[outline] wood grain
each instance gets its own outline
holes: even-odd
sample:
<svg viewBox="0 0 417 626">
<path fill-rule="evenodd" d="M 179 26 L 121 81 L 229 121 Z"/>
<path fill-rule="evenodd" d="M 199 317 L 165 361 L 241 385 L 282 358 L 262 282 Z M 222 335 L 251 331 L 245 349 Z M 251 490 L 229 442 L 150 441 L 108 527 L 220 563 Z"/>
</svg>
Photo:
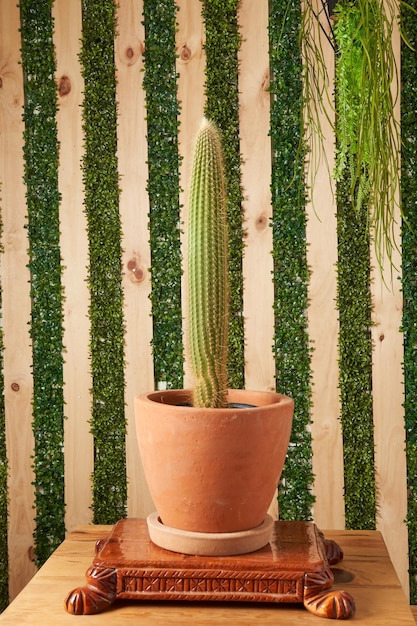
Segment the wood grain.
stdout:
<svg viewBox="0 0 417 626">
<path fill-rule="evenodd" d="M 4 248 L 1 263 L 3 299 L 2 318 L 4 337 L 5 416 L 9 471 L 8 491 L 9 501 L 9 586 L 11 598 L 19 592 L 35 572 L 35 567 L 31 561 L 34 529 L 33 512 L 34 500 L 32 463 L 33 445 L 31 400 L 33 387 L 31 371 L 31 343 L 29 335 L 30 305 L 27 234 L 25 229 L 26 217 L 25 187 L 23 181 L 23 126 L 22 117 L 24 101 L 22 67 L 20 63 L 20 39 L 18 35 L 20 24 L 19 10 L 14 0 L 4 0 L 0 5 L 0 162 L 1 204 L 3 228 L 2 244 Z"/>
<path fill-rule="evenodd" d="M 204 114 L 205 96 L 204 92 L 205 76 L 204 27 L 200 4 L 184 0 L 180 0 L 176 3 L 179 9 L 177 16 L 178 29 L 176 36 L 177 68 L 178 76 L 178 98 L 180 105 L 179 152 L 181 157 L 180 170 L 180 186 L 181 224 L 186 224 L 188 216 L 188 201 L 190 181 L 192 154 L 195 137 Z M 183 262 L 182 292 L 183 312 L 183 328 L 185 334 L 187 327 L 187 311 L 186 307 L 187 291 L 187 265 Z M 188 362 L 188 355 L 186 350 L 185 355 L 185 368 L 184 387 L 188 388 L 193 384 Z M 181 239 L 183 259 L 187 256 L 187 239 L 183 228 Z"/>
<path fill-rule="evenodd" d="M 13 598 L 35 571 L 29 557 L 32 544 L 33 516 L 31 400 L 32 393 L 31 350 L 28 323 L 30 319 L 30 276 L 28 270 L 25 189 L 23 182 L 22 133 L 23 82 L 20 61 L 20 16 L 15 0 L 0 1 L 0 163 L 1 205 L 3 225 L 1 269 L 3 308 L 6 420 L 9 467 L 9 523 L 10 589 Z M 61 239 L 65 296 L 64 320 L 66 353 L 64 366 L 66 411 L 65 438 L 67 529 L 91 520 L 90 490 L 93 450 L 89 429 L 91 380 L 88 353 L 89 340 L 86 239 L 81 168 L 82 144 L 81 120 L 82 82 L 78 56 L 81 28 L 81 3 L 58 0 L 53 4 L 57 61 L 57 84 L 60 109 L 57 118 L 60 145 Z M 153 507 L 138 458 L 133 414 L 133 395 L 153 388 L 153 362 L 150 345 L 151 335 L 148 227 L 146 113 L 142 81 L 144 33 L 142 23 L 143 0 L 128 0 L 117 3 L 118 33 L 115 43 L 118 110 L 118 158 L 121 190 L 120 207 L 123 232 L 123 280 L 125 325 L 128 498 L 129 516 L 146 515 Z M 269 124 L 267 2 L 242 0 L 238 16 L 243 40 L 240 55 L 240 118 L 246 240 L 244 275 L 245 353 L 247 386 L 264 389 L 274 385 L 272 286 L 271 273 L 270 184 L 271 158 L 268 131 Z M 328 183 L 328 169 L 320 169 L 314 189 L 314 203 L 308 208 L 308 261 L 311 271 L 308 318 L 312 348 L 313 395 L 312 418 L 314 492 L 316 499 L 313 518 L 320 527 L 342 528 L 344 523 L 342 439 L 339 420 L 336 288 L 337 245 L 334 197 Z M 375 306 L 373 335 L 375 344 L 373 389 L 379 504 L 378 527 L 382 532 L 405 591 L 408 587 L 406 529 L 404 524 L 406 497 L 401 365 L 403 358 L 400 333 L 401 300 L 396 279 L 394 292 L 384 291 L 375 275 L 372 291 Z M 191 147 L 204 109 L 204 28 L 199 1 L 178 0 L 176 44 L 177 48 L 178 96 L 181 103 L 179 145 L 181 155 L 182 221 L 186 219 Z M 331 172 L 334 141 L 326 128 L 326 148 Z M 260 615 L 258 607 L 254 613 L 239 612 L 245 624 Z M 216 620 L 228 615 L 228 609 L 209 609 Z M 161 614 L 169 615 L 169 609 L 164 607 Z M 187 364 L 185 382 L 189 384 Z"/>
<path fill-rule="evenodd" d="M 335 189 L 330 176 L 334 166 L 334 143 L 329 119 L 322 113 L 321 120 L 323 132 L 323 158 L 318 162 L 318 137 L 312 136 L 310 145 L 313 152 L 309 159 L 310 170 L 307 177 L 311 182 L 311 201 L 307 208 L 308 217 L 307 228 L 307 260 L 311 274 L 309 288 L 308 329 L 312 347 L 311 365 L 312 369 L 312 423 L 313 471 L 315 478 L 313 490 L 316 500 L 314 507 L 314 519 L 320 527 L 343 528 L 345 523 L 343 488 L 344 484 L 343 467 L 343 448 L 340 421 L 340 409 L 338 385 L 338 336 L 339 326 L 336 302 L 337 277 L 336 273 L 337 245 Z M 332 91 L 333 51 L 321 33 L 320 43 L 326 56 L 330 83 L 328 90 Z"/>
<path fill-rule="evenodd" d="M 239 111 L 242 163 L 242 183 L 244 199 L 245 239 L 246 246 L 243 259 L 244 292 L 245 356 L 245 384 L 248 389 L 267 390 L 275 389 L 275 365 L 272 351 L 274 328 L 274 318 L 273 305 L 274 291 L 272 277 L 273 266 L 272 253 L 272 230 L 270 223 L 272 212 L 270 188 L 271 180 L 271 144 L 269 135 L 270 117 L 268 23 L 268 4 L 243 0 L 239 6 L 238 19 L 242 41 L 239 57 Z"/>
<path fill-rule="evenodd" d="M 88 242 L 86 228 L 86 219 L 83 208 L 83 186 L 81 166 L 83 151 L 82 122 L 82 97 L 83 85 L 78 58 L 81 35 L 81 7 L 75 3 L 69 3 L 64 0 L 58 0 L 53 4 L 55 25 L 54 38 L 57 65 L 56 76 L 59 109 L 57 117 L 58 140 L 60 145 L 59 162 L 59 187 L 61 195 L 60 213 L 61 233 L 61 252 L 63 268 L 62 282 L 65 296 L 64 305 L 64 340 L 65 351 L 64 374 L 64 393 L 66 421 L 64 425 L 65 463 L 66 529 L 71 530 L 77 524 L 91 522 L 91 486 L 90 479 L 93 469 L 93 441 L 89 426 L 90 412 L 90 389 L 92 385 L 90 373 L 89 355 L 88 288 L 86 280 L 86 269 L 88 265 Z"/>
<path fill-rule="evenodd" d="M 405 445 L 404 410 L 402 406 L 404 399 L 404 391 L 403 374 L 401 365 L 403 345 L 403 339 L 400 329 L 402 317 L 402 298 L 399 279 L 395 270 L 392 283 L 390 277 L 391 269 L 386 263 L 384 277 L 377 268 L 373 273 L 373 325 L 371 329 L 374 348 L 373 357 L 373 398 L 376 476 L 378 509 L 377 528 L 382 532 L 394 565 L 404 588 L 407 593 L 409 582 L 407 571 L 408 567 L 407 549 L 408 543 L 408 534 L 405 522 L 407 511 L 407 474 L 406 461 L 404 453 Z M 397 253 L 395 257 L 396 266 L 400 268 L 400 259 Z"/>
<path fill-rule="evenodd" d="M 403 337 L 400 329 L 402 321 L 401 262 L 400 249 L 394 251 L 392 266 L 386 258 L 381 274 L 373 250 L 372 261 L 374 268 L 372 284 L 373 298 L 373 325 L 371 329 L 374 348 L 373 357 L 373 377 L 372 381 L 374 418 L 376 479 L 378 508 L 377 527 L 382 533 L 395 568 L 405 591 L 408 595 L 409 584 L 408 569 L 408 533 L 405 521 L 407 513 L 407 471 L 405 453 L 404 396 L 404 383 L 402 367 L 403 353 Z M 400 63 L 400 38 L 397 26 L 394 30 L 393 45 L 398 67 Z M 399 204 L 396 209 L 395 239 L 398 245 L 401 240 L 400 227 L 401 223 Z M 400 121 L 400 98 L 396 98 L 396 118 Z"/>
<path fill-rule="evenodd" d="M 119 4 L 117 13 L 118 33 L 115 44 L 115 57 L 117 72 L 118 134 L 118 165 L 120 177 L 120 210 L 123 234 L 122 248 L 124 312 L 125 320 L 125 392 L 127 428 L 128 515 L 146 515 L 155 509 L 144 478 L 136 438 L 133 404 L 135 395 L 154 389 L 153 360 L 151 348 L 152 328 L 150 293 L 150 256 L 148 226 L 149 203 L 146 189 L 147 181 L 147 157 L 145 95 L 142 87 L 143 73 L 144 29 L 142 23 L 143 0 L 128 0 Z"/>
<path fill-rule="evenodd" d="M 84 583 L 85 573 L 93 560 L 95 540 L 109 535 L 112 527 L 79 526 L 57 550 L 22 593 L 5 611 L 0 617 L 0 624 L 28 624 L 35 626 L 39 624 L 52 623 L 58 626 L 82 621 L 92 625 L 151 624 L 232 624 L 255 624 L 258 620 L 263 624 L 284 623 L 289 626 L 306 624 L 320 626 L 328 625 L 330 620 L 309 614 L 302 605 L 282 606 L 250 604 L 195 602 L 133 602 L 121 601 L 111 610 L 102 614 L 76 617 L 65 612 L 64 599 L 74 587 Z M 351 623 L 376 626 L 412 626 L 414 622 L 408 603 L 388 556 L 381 534 L 377 531 L 325 531 L 325 538 L 335 540 L 344 550 L 344 560 L 333 569 L 335 577 L 334 589 L 344 589 L 353 595 L 356 605 L 356 613 Z"/>
</svg>

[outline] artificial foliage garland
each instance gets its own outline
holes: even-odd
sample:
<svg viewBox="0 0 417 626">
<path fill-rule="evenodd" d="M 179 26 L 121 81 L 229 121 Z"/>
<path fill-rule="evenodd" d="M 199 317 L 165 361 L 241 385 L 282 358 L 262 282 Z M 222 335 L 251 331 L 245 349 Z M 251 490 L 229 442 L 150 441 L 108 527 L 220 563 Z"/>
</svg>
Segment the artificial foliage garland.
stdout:
<svg viewBox="0 0 417 626">
<path fill-rule="evenodd" d="M 20 5 L 22 52 L 22 63 L 25 79 L 24 134 L 25 181 L 27 188 L 28 230 L 29 244 L 29 266 L 31 277 L 31 325 L 33 380 L 33 429 L 35 444 L 34 455 L 36 526 L 34 533 L 36 560 L 40 566 L 65 537 L 64 464 L 63 444 L 64 438 L 63 360 L 63 324 L 60 245 L 59 230 L 58 149 L 56 120 L 57 102 L 53 38 L 52 0 L 21 0 Z"/>
<path fill-rule="evenodd" d="M 92 406 L 91 429 L 94 438 L 93 523 L 110 524 L 126 516 L 127 498 L 124 387 L 124 334 L 121 253 L 121 223 L 119 211 L 119 182 L 117 164 L 117 119 L 114 44 L 116 25 L 114 0 L 83 0 L 82 47 L 80 56 L 84 81 L 83 121 L 85 152 L 83 159 L 83 171 L 89 247 L 89 273 L 91 334 L 90 339 L 92 381 Z"/>
<path fill-rule="evenodd" d="M 228 369 L 229 387 L 234 388 L 244 388 L 244 331 L 243 308 L 243 283 L 242 262 L 244 246 L 241 177 L 241 163 L 239 139 L 239 99 L 238 76 L 238 53 L 241 41 L 238 23 L 238 12 L 239 0 L 202 0 L 202 10 L 205 26 L 206 80 L 205 88 L 206 98 L 205 113 L 206 117 L 216 123 L 222 134 L 228 198 L 229 266 L 229 327 L 228 350 Z"/>
<path fill-rule="evenodd" d="M 271 136 L 273 151 L 272 179 L 271 186 L 273 210 L 272 222 L 275 298 L 274 303 L 275 321 L 274 349 L 276 361 L 276 378 L 277 390 L 294 398 L 295 406 L 292 434 L 278 496 L 280 517 L 284 519 L 311 519 L 311 510 L 314 499 L 311 490 L 313 484 L 311 434 L 309 427 L 311 402 L 311 350 L 309 342 L 306 312 L 308 305 L 308 290 L 309 275 L 306 256 L 306 194 L 304 172 L 305 146 L 303 140 L 302 112 L 303 107 L 302 64 L 299 40 L 301 18 L 301 2 L 295 1 L 271 0 L 269 26 L 271 81 Z"/>
<path fill-rule="evenodd" d="M 0 434 L 0 613 L 5 609 L 8 603 L 8 566 L 9 562 L 8 555 L 8 468 L 6 438 L 5 408 L 4 393 L 3 340 L 3 331 L 0 327 Z M 2 310 L 2 290 L 0 285 L 0 315 Z M 0 220 L 0 236 L 1 238 L 3 228 Z M 0 252 L 4 252 L 1 246 Z"/>
<path fill-rule="evenodd" d="M 405 423 L 407 468 L 408 506 L 407 518 L 409 545 L 409 564 L 410 598 L 411 604 L 417 604 L 417 361 L 416 356 L 417 334 L 417 259 L 416 255 L 417 245 L 417 152 L 415 134 L 417 122 L 416 101 L 417 103 L 417 15 L 403 7 L 402 19 L 405 33 L 414 49 L 403 43 L 401 53 L 402 82 L 401 105 L 402 162 L 401 176 L 402 206 L 406 221 L 402 233 L 402 267 L 403 313 L 402 327 L 404 338 Z M 408 0 L 411 7 L 417 12 L 417 0 Z"/>
<path fill-rule="evenodd" d="M 377 7 L 366 16 L 371 22 L 366 25 L 360 6 L 340 1 L 338 5 L 338 17 L 335 27 L 336 59 L 335 84 L 336 116 L 336 192 L 338 248 L 337 279 L 337 305 L 339 313 L 339 383 L 341 403 L 341 420 L 343 440 L 346 527 L 350 529 L 374 529 L 376 524 L 376 500 L 372 384 L 372 344 L 370 331 L 372 307 L 370 284 L 371 207 L 373 203 L 370 164 L 376 160 L 370 149 L 380 138 L 373 135 L 374 126 L 366 129 L 372 134 L 364 140 L 359 130 L 364 111 L 374 96 L 375 84 L 370 80 L 366 82 L 365 94 L 362 82 L 363 74 L 368 68 L 367 56 L 368 50 L 367 41 L 374 36 Z"/>
<path fill-rule="evenodd" d="M 374 451 L 373 407 L 372 394 L 372 344 L 370 328 L 372 307 L 370 287 L 370 246 L 369 207 L 365 199 L 359 211 L 352 203 L 350 189 L 350 173 L 348 170 L 337 184 L 337 223 L 338 245 L 337 280 L 337 303 L 339 314 L 339 384 L 341 404 L 341 420 L 343 439 L 344 477 L 344 493 L 346 529 L 374 529 L 376 524 L 376 497 Z"/>
<path fill-rule="evenodd" d="M 182 327 L 181 287 L 182 261 L 180 239 L 179 168 L 180 160 L 178 150 L 178 123 L 179 105 L 177 97 L 177 83 L 175 39 L 176 29 L 176 6 L 174 0 L 162 0 L 158 2 L 144 0 L 143 10 L 145 31 L 145 49 L 144 58 L 145 70 L 143 83 L 146 94 L 148 154 L 148 192 L 150 207 L 149 225 L 150 233 L 151 261 L 153 332 L 154 377 L 156 385 L 165 382 L 168 388 L 181 388 L 183 384 L 183 365 L 184 359 Z"/>
</svg>

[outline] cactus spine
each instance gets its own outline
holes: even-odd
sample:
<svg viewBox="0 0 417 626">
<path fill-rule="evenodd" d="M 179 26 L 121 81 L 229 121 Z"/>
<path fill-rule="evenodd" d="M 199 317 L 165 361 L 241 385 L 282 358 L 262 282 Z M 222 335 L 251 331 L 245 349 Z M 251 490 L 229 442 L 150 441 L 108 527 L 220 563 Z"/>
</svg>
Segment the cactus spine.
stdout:
<svg viewBox="0 0 417 626">
<path fill-rule="evenodd" d="M 219 131 L 213 123 L 204 119 L 196 138 L 194 150 L 189 203 L 188 230 L 188 312 L 189 322 L 188 345 L 191 369 L 195 379 L 193 398 L 194 406 L 219 408 L 226 406 L 227 382 L 228 296 L 228 248 L 227 225 L 227 202 L 223 156 L 223 150 Z"/>
</svg>

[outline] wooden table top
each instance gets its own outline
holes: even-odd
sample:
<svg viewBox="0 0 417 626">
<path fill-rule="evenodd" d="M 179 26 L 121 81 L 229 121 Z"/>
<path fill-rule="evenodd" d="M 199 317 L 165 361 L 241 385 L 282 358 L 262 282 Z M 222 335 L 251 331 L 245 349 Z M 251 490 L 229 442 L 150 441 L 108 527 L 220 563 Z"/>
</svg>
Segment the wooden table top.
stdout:
<svg viewBox="0 0 417 626">
<path fill-rule="evenodd" d="M 259 619 L 262 624 L 308 625 L 319 626 L 336 622 L 311 614 L 301 605 L 248 604 L 197 602 L 139 602 L 117 601 L 108 611 L 95 615 L 74 616 L 67 613 L 64 607 L 64 601 L 68 593 L 76 587 L 85 584 L 85 574 L 94 557 L 96 540 L 108 536 L 112 526 L 81 526 L 72 532 L 19 595 L 0 616 L 0 624 L 42 626 L 47 624 L 81 626 L 98 624 L 116 626 L 124 624 L 147 625 L 172 625 L 255 624 Z M 336 541 L 344 551 L 344 560 L 332 569 L 335 576 L 334 589 L 343 589 L 353 595 L 356 605 L 356 613 L 348 622 L 378 626 L 414 626 L 414 619 L 390 560 L 381 534 L 377 531 L 325 531 L 325 537 Z"/>
</svg>

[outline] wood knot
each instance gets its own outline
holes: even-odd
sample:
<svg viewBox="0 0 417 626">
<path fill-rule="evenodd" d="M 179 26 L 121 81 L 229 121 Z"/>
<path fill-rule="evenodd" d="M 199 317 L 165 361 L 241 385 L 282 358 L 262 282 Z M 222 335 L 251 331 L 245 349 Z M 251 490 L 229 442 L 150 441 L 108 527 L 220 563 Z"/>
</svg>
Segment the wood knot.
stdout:
<svg viewBox="0 0 417 626">
<path fill-rule="evenodd" d="M 268 220 L 266 215 L 264 214 L 262 214 L 258 216 L 255 222 L 256 229 L 259 231 L 264 230 L 265 228 L 268 224 Z"/>
<path fill-rule="evenodd" d="M 13 382 L 11 385 L 11 389 L 15 392 L 18 392 L 20 390 L 20 386 L 17 382 Z"/>
<path fill-rule="evenodd" d="M 4 87 L 3 86 L 3 80 L 1 76 L 0 78 L 0 88 Z"/>
<path fill-rule="evenodd" d="M 37 557 L 36 558 L 36 553 L 34 548 L 33 546 L 29 546 L 27 554 L 28 554 L 28 557 L 31 562 L 35 562 Z"/>
<path fill-rule="evenodd" d="M 185 44 L 184 44 L 181 51 L 180 56 L 181 60 L 185 62 L 187 62 L 191 59 L 192 53 L 190 48 Z"/>
<path fill-rule="evenodd" d="M 138 265 L 138 260 L 136 257 L 132 257 L 127 263 L 127 268 L 130 274 L 130 280 L 133 282 L 138 283 L 142 282 L 145 278 L 145 273 L 143 269 Z"/>
<path fill-rule="evenodd" d="M 128 65 L 132 65 L 137 62 L 136 61 L 136 55 L 137 57 L 135 50 L 132 46 L 128 46 L 125 51 L 125 58 Z"/>
<path fill-rule="evenodd" d="M 265 73 L 263 78 L 262 85 L 262 90 L 264 91 L 268 91 L 270 87 L 270 72 L 268 68 Z"/>
<path fill-rule="evenodd" d="M 68 76 L 65 75 L 60 78 L 58 89 L 59 95 L 61 97 L 65 96 L 69 94 L 71 90 L 71 84 L 70 80 Z"/>
<path fill-rule="evenodd" d="M 379 341 L 382 342 L 385 338 L 384 332 L 383 334 L 382 332 L 379 336 Z"/>
<path fill-rule="evenodd" d="M 129 45 L 125 48 L 124 53 L 124 58 L 127 65 L 130 66 L 134 65 L 138 61 L 139 57 L 143 54 L 145 46 L 143 42 L 140 41 L 134 45 Z"/>
</svg>

